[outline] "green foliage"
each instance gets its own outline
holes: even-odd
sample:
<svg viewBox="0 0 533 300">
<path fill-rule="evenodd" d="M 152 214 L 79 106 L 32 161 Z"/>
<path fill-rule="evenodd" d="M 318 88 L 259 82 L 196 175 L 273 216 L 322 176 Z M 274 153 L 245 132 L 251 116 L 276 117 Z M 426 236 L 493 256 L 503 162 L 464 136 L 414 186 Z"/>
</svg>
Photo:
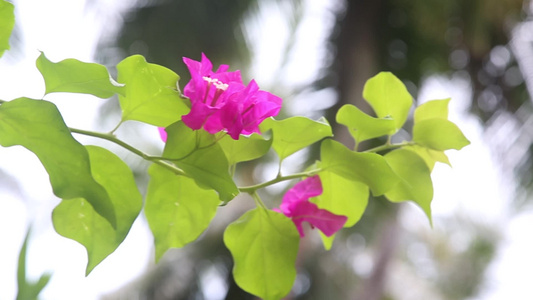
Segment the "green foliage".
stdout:
<svg viewBox="0 0 533 300">
<path fill-rule="evenodd" d="M 357 143 L 374 138 L 393 134 L 396 130 L 396 125 L 394 120 L 389 117 L 383 118 L 375 118 L 368 115 L 353 105 L 347 104 L 340 108 L 336 116 L 336 121 L 340 124 L 344 125 L 348 128 L 350 133 Z"/>
<path fill-rule="evenodd" d="M 180 248 L 193 241 L 207 228 L 215 214 L 220 203 L 217 194 L 212 190 L 206 190 L 201 188 L 191 179 L 184 176 L 179 176 L 157 165 L 152 165 L 149 170 L 151 179 L 149 183 L 146 199 L 145 208 L 145 214 L 151 230 L 154 236 L 155 250 L 155 257 L 157 262 L 169 248 Z"/>
<path fill-rule="evenodd" d="M 229 173 L 229 165 L 223 150 L 215 141 L 215 137 L 204 131 L 194 131 L 189 128 L 182 122 L 177 122 L 167 128 L 168 138 L 163 154 L 164 157 L 170 158 L 177 166 L 181 168 L 194 179 L 199 186 L 216 190 L 219 194 L 220 199 L 225 202 L 234 198 L 240 192 Z"/>
<path fill-rule="evenodd" d="M 417 144 L 434 150 L 441 151 L 452 149 L 460 150 L 465 146 L 469 144 L 469 142 L 458 127 L 455 124 L 448 120 L 448 105 L 449 99 L 443 100 L 435 100 L 425 103 L 417 108 L 414 115 L 413 137 L 413 141 Z"/>
<path fill-rule="evenodd" d="M 446 99 L 429 101 L 422 104 L 415 109 L 414 118 L 415 123 L 418 122 L 429 119 L 437 118 L 444 119 L 448 119 L 448 105 L 451 98 Z"/>
<path fill-rule="evenodd" d="M 368 80 L 364 87 L 363 96 L 372 107 L 379 118 L 390 118 L 394 120 L 396 129 L 400 129 L 404 124 L 407 119 L 412 103 L 412 97 L 407 90 L 404 84 L 395 76 L 389 72 L 382 72 Z"/>
<path fill-rule="evenodd" d="M 321 143 L 321 155 L 322 169 L 335 173 L 347 179 L 354 181 L 361 182 L 367 185 L 375 196 L 382 195 L 394 187 L 400 180 L 382 156 L 374 153 L 360 153 L 351 151 L 341 144 L 333 140 L 327 139 Z"/>
<path fill-rule="evenodd" d="M 26 270 L 26 266 L 27 250 L 29 238 L 31 230 L 28 228 L 23 244 L 19 253 L 18 261 L 17 276 L 17 282 L 18 290 L 16 300 L 37 300 L 39 295 L 44 288 L 48 283 L 51 278 L 51 274 L 47 273 L 41 275 L 37 282 L 33 282 L 27 279 Z"/>
<path fill-rule="evenodd" d="M 57 92 L 65 92 L 90 94 L 100 98 L 109 98 L 117 93 L 124 95 L 125 90 L 123 85 L 118 84 L 112 79 L 105 66 L 99 64 L 82 62 L 75 59 L 66 59 L 57 63 L 54 63 L 47 59 L 43 52 L 36 61 L 36 65 L 45 81 L 46 94 Z"/>
<path fill-rule="evenodd" d="M 154 64 L 147 63 L 144 57 L 137 55 L 133 55 L 123 60 L 117 65 L 118 77 L 118 81 L 126 85 L 126 89 L 125 96 L 119 96 L 120 105 L 122 110 L 122 121 L 134 120 L 143 122 L 157 126 L 165 127 L 181 119 L 181 115 L 189 113 L 188 100 L 182 98 L 177 88 L 177 83 L 180 77 L 172 71 L 164 67 Z"/>
<path fill-rule="evenodd" d="M 335 214 L 346 216 L 348 219 L 343 227 L 351 227 L 359 221 L 363 214 L 368 203 L 369 193 L 369 187 L 361 182 L 347 179 L 333 172 L 327 171 L 320 172 L 320 177 L 324 191 L 321 195 L 310 200 L 317 204 L 319 208 L 327 210 Z M 333 237 L 327 237 L 321 233 L 322 238 L 326 249 L 329 250 L 332 245 Z"/>
<path fill-rule="evenodd" d="M 411 145 L 403 147 L 403 148 L 414 152 L 420 156 L 426 163 L 431 172 L 436 162 L 441 162 L 446 164 L 451 165 L 447 156 L 444 151 L 440 151 L 428 148 L 418 145 Z"/>
<path fill-rule="evenodd" d="M 430 175 L 430 171 L 424 160 L 414 152 L 404 149 L 398 149 L 388 153 L 384 156 L 388 164 L 402 180 L 392 189 L 384 194 L 391 202 L 399 202 L 411 200 L 418 204 L 426 214 L 431 223 L 432 218 L 430 204 L 433 197 L 433 190 L 432 181 Z"/>
<path fill-rule="evenodd" d="M 86 199 L 94 208 L 97 213 L 101 215 L 115 227 L 117 222 L 114 207 L 106 191 L 95 179 L 91 173 L 88 153 L 84 146 L 75 140 L 68 129 L 55 105 L 43 100 L 35 100 L 27 98 L 19 98 L 0 105 L 0 145 L 5 147 L 20 145 L 34 153 L 39 159 L 48 173 L 53 190 L 55 195 L 63 199 L 72 199 L 80 197 Z"/>
<path fill-rule="evenodd" d="M 91 171 L 93 176 L 106 190 L 116 211 L 117 223 L 116 230 L 103 217 L 96 212 L 86 199 L 80 198 L 63 200 L 53 211 L 53 222 L 55 230 L 63 236 L 77 241 L 86 248 L 88 255 L 88 262 L 86 274 L 90 273 L 97 265 L 117 248 L 125 238 L 142 207 L 142 197 L 136 186 L 132 172 L 126 164 L 113 153 L 103 148 L 95 146 L 86 146 L 89 155 Z"/>
<path fill-rule="evenodd" d="M 369 187 L 361 182 L 347 179 L 333 172 L 325 171 L 320 173 L 320 177 L 324 191 L 320 196 L 312 199 L 312 202 L 316 203 L 319 207 L 327 210 L 335 214 L 344 215 L 348 217 L 345 227 L 351 227 L 357 223 L 362 216 L 368 203 L 369 191 Z"/>
<path fill-rule="evenodd" d="M 4 0 L 0 0 L 0 58 L 5 51 L 10 49 L 9 40 L 12 31 L 15 23 L 14 8 L 13 4 Z"/>
<path fill-rule="evenodd" d="M 37 60 L 37 66 L 44 79 L 47 93 L 59 92 L 84 93 L 105 99 L 117 94 L 122 111 L 120 126 L 124 121 L 133 120 L 165 128 L 168 136 L 162 156 L 151 156 L 110 134 L 68 128 L 55 105 L 47 101 L 21 98 L 10 101 L 0 100 L 0 145 L 7 147 L 19 145 L 34 153 L 47 170 L 54 193 L 63 200 L 53 211 L 53 224 L 58 233 L 83 245 L 88 253 L 87 275 L 122 243 L 143 207 L 142 199 L 130 168 L 116 155 L 101 147 L 84 146 L 73 138 L 71 132 L 88 135 L 115 143 L 152 163 L 148 171 L 150 178 L 144 206 L 145 214 L 154 237 L 156 262 L 160 260 L 168 249 L 182 247 L 196 240 L 208 227 L 221 204 L 225 204 L 242 192 L 252 195 L 258 207 L 247 212 L 225 229 L 224 241 L 235 261 L 233 273 L 236 283 L 246 291 L 265 299 L 280 299 L 289 293 L 296 276 L 295 262 L 299 244 L 299 235 L 294 222 L 296 217 L 268 210 L 256 191 L 279 182 L 319 175 L 323 191 L 320 195 L 309 200 L 343 221 L 348 217 L 343 227 L 351 227 L 359 221 L 367 206 L 370 190 L 374 196 L 383 195 L 392 202 L 412 201 L 420 206 L 431 222 L 432 181 L 430 174 L 436 162 L 449 163 L 445 150 L 462 148 L 470 143 L 457 126 L 448 119 L 448 99 L 429 101 L 414 110 L 413 141 L 391 144 L 390 137 L 405 125 L 413 100 L 400 80 L 390 73 L 383 72 L 370 79 L 364 87 L 363 96 L 373 108 L 377 117 L 373 117 L 350 105 L 343 106 L 337 113 L 337 122 L 348 127 L 357 144 L 362 141 L 387 136 L 385 144 L 363 152 L 349 149 L 333 139 L 331 125 L 323 118 L 317 121 L 302 117 L 292 117 L 284 120 L 266 119 L 259 127 L 264 132 L 271 131 L 271 139 L 258 134 L 231 139 L 224 131 L 213 135 L 203 130 L 192 130 L 181 121 L 181 117 L 189 112 L 190 102 L 181 95 L 177 84 L 180 76 L 165 67 L 149 63 L 140 55 L 129 56 L 117 65 L 119 85 L 112 79 L 104 66 L 71 59 L 53 63 L 42 54 Z M 238 187 L 233 178 L 236 163 L 262 158 L 272 148 L 282 161 L 290 155 L 320 141 L 320 161 L 304 172 L 281 176 L 247 187 Z M 25 241 L 19 261 L 19 288 L 27 290 L 21 299 L 34 299 L 50 279 L 46 274 L 34 285 L 25 280 Z M 13 26 L 12 5 L 0 0 L 0 54 L 9 47 L 8 38 Z M 334 237 L 322 236 L 325 248 L 331 248 Z M 317 207 L 310 205 L 304 209 L 306 214 Z M 217 93 L 226 90 L 217 86 Z"/>
<path fill-rule="evenodd" d="M 265 120 L 260 127 L 262 131 L 272 130 L 273 134 L 273 140 L 272 147 L 276 152 L 281 160 L 282 160 L 294 153 L 326 137 L 332 136 L 332 132 L 331 127 L 324 118 L 316 121 L 303 117 L 292 117 L 284 120 L 278 121 L 271 118 Z"/>
<path fill-rule="evenodd" d="M 414 124 L 413 131 L 413 141 L 418 144 L 432 149 L 442 151 L 452 149 L 460 150 L 461 149 L 469 144 L 469 142 L 459 128 L 453 123 L 447 120 L 434 118 L 436 119 L 428 119 Z"/>
<path fill-rule="evenodd" d="M 282 299 L 290 290 L 296 277 L 295 263 L 298 250 L 299 238 L 296 228 L 292 222 L 282 214 L 261 208 L 257 208 L 247 212 L 236 221 L 228 226 L 224 234 L 224 243 L 231 252 L 235 262 L 233 273 L 235 280 L 240 287 L 249 292 L 264 299 Z"/>
<path fill-rule="evenodd" d="M 235 163 L 253 160 L 259 158 L 263 156 L 267 153 L 270 148 L 272 144 L 273 139 L 265 139 L 260 135 L 254 134 L 248 137 L 242 137 L 237 140 L 233 140 L 229 135 L 225 135 L 218 143 L 223 150 L 228 160 L 228 163 L 230 166 L 235 164 Z"/>
</svg>

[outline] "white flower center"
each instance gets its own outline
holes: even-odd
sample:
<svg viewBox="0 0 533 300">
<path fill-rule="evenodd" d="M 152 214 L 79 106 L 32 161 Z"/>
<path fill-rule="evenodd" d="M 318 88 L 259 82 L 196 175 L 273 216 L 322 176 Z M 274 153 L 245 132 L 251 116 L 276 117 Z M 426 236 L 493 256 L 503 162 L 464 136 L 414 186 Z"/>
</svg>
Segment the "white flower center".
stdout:
<svg viewBox="0 0 533 300">
<path fill-rule="evenodd" d="M 217 90 L 221 90 L 224 91 L 228 88 L 228 84 L 224 83 L 221 81 L 215 78 L 211 78 L 206 76 L 203 77 L 203 79 L 209 83 L 214 85 Z"/>
</svg>

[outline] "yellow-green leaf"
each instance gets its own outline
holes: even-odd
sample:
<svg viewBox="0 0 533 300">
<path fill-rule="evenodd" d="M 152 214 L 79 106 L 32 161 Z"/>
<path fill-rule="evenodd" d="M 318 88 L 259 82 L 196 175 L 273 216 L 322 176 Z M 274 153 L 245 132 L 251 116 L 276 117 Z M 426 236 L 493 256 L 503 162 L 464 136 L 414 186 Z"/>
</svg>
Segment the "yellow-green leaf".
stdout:
<svg viewBox="0 0 533 300">
<path fill-rule="evenodd" d="M 317 121 L 315 121 L 305 117 L 293 117 L 278 121 L 271 118 L 264 120 L 260 126 L 262 131 L 272 130 L 273 134 L 273 140 L 272 147 L 276 152 L 280 158 L 282 160 L 294 153 L 326 137 L 332 136 L 332 130 L 326 119 L 322 118 Z"/>
<path fill-rule="evenodd" d="M 408 146 L 404 146 L 403 148 L 414 152 L 420 156 L 425 162 L 431 172 L 436 162 L 441 162 L 451 166 L 451 164 L 446 154 L 442 151 L 432 149 L 428 148 L 418 145 L 412 145 Z"/>
<path fill-rule="evenodd" d="M 0 105 L 0 145 L 5 147 L 20 145 L 34 153 L 39 159 L 48 173 L 54 194 L 63 199 L 84 198 L 92 205 L 94 209 L 115 227 L 116 223 L 115 209 L 106 191 L 95 179 L 92 174 L 87 149 L 76 140 L 72 136 L 56 106 L 50 102 L 43 100 L 35 100 L 27 98 L 19 98 Z"/>
<path fill-rule="evenodd" d="M 193 178 L 200 187 L 212 189 L 216 190 L 219 194 L 222 201 L 226 202 L 234 198 L 240 192 L 229 173 L 229 165 L 223 150 L 216 141 L 214 136 L 203 130 L 198 130 L 194 131 L 180 121 L 173 124 L 166 128 L 168 136 L 163 156 L 169 159 Z"/>
<path fill-rule="evenodd" d="M 215 215 L 220 202 L 216 193 L 212 190 L 206 190 L 198 187 L 193 180 L 184 176 L 178 176 L 158 165 L 153 164 L 149 169 L 150 179 L 146 198 L 145 213 L 147 220 L 154 237 L 156 262 L 158 261 L 169 248 L 180 248 L 197 239 L 200 234 L 206 229 Z"/>
<path fill-rule="evenodd" d="M 444 119 L 448 119 L 448 104 L 451 98 L 439 100 L 432 100 L 424 103 L 416 108 L 414 114 L 414 122 L 416 123 L 424 120 L 436 118 Z"/>
<path fill-rule="evenodd" d="M 233 140 L 230 136 L 226 134 L 223 138 L 218 141 L 218 143 L 223 150 L 228 160 L 228 163 L 230 166 L 238 162 L 249 161 L 261 157 L 267 153 L 270 148 L 272 144 L 272 139 L 266 140 L 261 136 L 255 133 L 248 137 L 240 136 L 238 140 Z"/>
<path fill-rule="evenodd" d="M 426 214 L 431 224 L 432 221 L 431 210 L 430 204 L 433 198 L 433 187 L 429 169 L 424 160 L 414 152 L 404 149 L 397 149 L 386 154 L 385 159 L 394 171 L 401 179 L 399 184 L 384 194 L 392 202 L 401 202 L 409 200 L 414 201 Z"/>
<path fill-rule="evenodd" d="M 403 125 L 408 117 L 409 111 L 412 105 L 412 97 L 405 86 L 396 76 L 389 72 L 381 72 L 368 80 L 364 87 L 363 96 L 366 100 L 373 108 L 378 118 L 390 118 L 394 120 L 396 129 L 400 129 Z"/>
<path fill-rule="evenodd" d="M 442 151 L 452 149 L 460 150 L 462 148 L 470 144 L 460 129 L 455 124 L 450 121 L 443 119 L 433 118 L 435 119 L 427 119 L 415 123 L 413 127 L 413 141 L 418 144 L 433 149 Z"/>
<path fill-rule="evenodd" d="M 396 125 L 394 120 L 390 118 L 374 118 L 363 112 L 353 105 L 347 104 L 339 109 L 336 116 L 336 121 L 340 124 L 347 126 L 351 134 L 357 143 L 370 139 L 386 135 L 393 134 L 396 130 Z"/>
<path fill-rule="evenodd" d="M 43 53 L 41 53 L 36 62 L 37 67 L 44 79 L 45 83 L 45 90 L 46 94 L 57 92 L 64 92 L 90 94 L 100 98 L 109 98 L 115 94 L 120 94 L 124 95 L 125 92 L 124 85 L 116 82 L 112 79 L 105 66 L 99 64 L 82 62 L 75 59 L 66 59 L 56 63 L 49 61 Z"/>
<path fill-rule="evenodd" d="M 335 173 L 349 180 L 363 183 L 369 186 L 374 196 L 378 196 L 383 194 L 393 188 L 399 182 L 399 178 L 393 171 L 382 156 L 374 153 L 360 153 L 351 151 L 338 142 L 329 139 L 322 141 L 321 148 L 321 165 L 322 169 Z"/>
<path fill-rule="evenodd" d="M 176 73 L 160 65 L 147 63 L 144 57 L 140 55 L 133 55 L 123 60 L 117 65 L 118 77 L 118 81 L 126 85 L 126 95 L 119 97 L 120 104 L 122 111 L 122 121 L 135 120 L 161 127 L 165 127 L 177 121 L 181 120 L 181 116 L 189 112 L 189 101 L 181 97 L 177 89 L 177 84 L 179 77 Z"/>
<path fill-rule="evenodd" d="M 361 182 L 350 180 L 329 171 L 324 171 L 319 174 L 323 188 L 323 192 L 320 196 L 310 199 L 311 202 L 316 203 L 319 208 L 328 210 L 332 213 L 339 215 L 343 215 L 348 218 L 344 226 L 346 228 L 351 227 L 359 221 L 367 207 L 369 195 L 369 189 L 367 185 Z M 320 232 L 324 246 L 328 251 L 331 247 L 333 242 L 334 236 L 328 237 Z"/>
<path fill-rule="evenodd" d="M 0 58 L 5 51 L 10 49 L 9 41 L 14 25 L 15 21 L 14 10 L 14 5 L 11 3 L 4 0 L 0 0 Z"/>
<path fill-rule="evenodd" d="M 234 279 L 242 289 L 263 299 L 270 300 L 281 299 L 289 293 L 296 277 L 295 263 L 300 238 L 297 230 L 293 222 L 283 214 L 261 208 L 257 208 L 247 212 L 227 227 L 224 236 L 224 243 L 231 253 L 235 262 L 233 270 Z"/>
<path fill-rule="evenodd" d="M 103 148 L 95 146 L 86 146 L 89 154 L 92 175 L 106 190 L 116 210 L 117 222 L 116 230 L 102 217 L 94 209 L 85 199 L 79 198 L 64 200 L 54 209 L 52 217 L 55 230 L 63 236 L 77 241 L 86 248 L 88 255 L 88 262 L 86 271 L 87 275 L 104 259 L 113 252 L 124 240 L 142 207 L 142 197 L 136 186 L 132 171 L 118 156 Z"/>
</svg>

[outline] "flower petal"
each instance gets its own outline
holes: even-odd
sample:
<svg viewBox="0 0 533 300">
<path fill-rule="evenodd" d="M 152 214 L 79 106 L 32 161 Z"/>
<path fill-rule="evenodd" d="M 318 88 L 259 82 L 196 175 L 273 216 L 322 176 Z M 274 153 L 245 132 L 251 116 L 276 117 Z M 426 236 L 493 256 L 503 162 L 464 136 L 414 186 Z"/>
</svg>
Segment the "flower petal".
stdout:
<svg viewBox="0 0 533 300">
<path fill-rule="evenodd" d="M 316 176 L 309 177 L 304 180 L 299 182 L 284 195 L 282 202 L 282 204 L 289 204 L 297 202 L 306 201 L 311 197 L 315 197 L 321 195 L 323 191 L 321 182 L 319 176 L 315 175 Z"/>
<path fill-rule="evenodd" d="M 241 115 L 242 111 L 242 104 L 238 102 L 234 101 L 228 101 L 225 106 L 223 110 L 221 110 L 221 122 L 226 129 L 228 133 L 234 140 L 238 140 L 243 128 L 242 117 Z"/>
<path fill-rule="evenodd" d="M 254 104 L 245 109 L 245 112 L 242 117 L 243 121 L 243 134 L 250 134 L 254 132 L 260 132 L 258 125 L 262 122 L 267 118 L 271 116 L 275 116 L 280 112 L 282 99 L 270 93 L 263 91 L 258 91 L 255 95 Z"/>
<path fill-rule="evenodd" d="M 212 115 L 216 110 L 216 108 L 213 108 L 201 102 L 195 102 L 192 104 L 191 111 L 186 115 L 182 116 L 182 121 L 190 128 L 194 130 L 198 130 L 198 129 L 202 128 L 208 117 Z"/>
<path fill-rule="evenodd" d="M 212 62 L 203 54 L 200 62 L 187 58 L 182 58 L 191 73 L 191 79 L 184 88 L 184 95 L 190 99 L 192 108 L 190 113 L 182 118 L 185 124 L 193 130 L 203 128 L 211 134 L 226 130 L 233 139 L 237 140 L 241 134 L 249 135 L 255 132 L 260 133 L 259 124 L 268 117 L 277 115 L 281 107 L 282 99 L 264 91 L 260 91 L 257 84 L 253 79 L 246 87 L 242 81 L 240 71 L 228 72 L 229 66 L 222 65 L 213 73 L 212 68 Z"/>
<path fill-rule="evenodd" d="M 346 216 L 337 215 L 323 209 L 319 209 L 316 204 L 309 202 L 296 202 L 292 208 L 292 219 L 296 226 L 299 232 L 301 237 L 304 237 L 303 227 L 302 224 L 304 221 L 319 229 L 328 237 L 334 234 L 341 229 L 342 229 L 347 220 Z"/>
<path fill-rule="evenodd" d="M 167 132 L 166 132 L 164 127 L 159 127 L 158 129 L 160 136 L 164 143 L 165 142 L 167 141 Z"/>
</svg>

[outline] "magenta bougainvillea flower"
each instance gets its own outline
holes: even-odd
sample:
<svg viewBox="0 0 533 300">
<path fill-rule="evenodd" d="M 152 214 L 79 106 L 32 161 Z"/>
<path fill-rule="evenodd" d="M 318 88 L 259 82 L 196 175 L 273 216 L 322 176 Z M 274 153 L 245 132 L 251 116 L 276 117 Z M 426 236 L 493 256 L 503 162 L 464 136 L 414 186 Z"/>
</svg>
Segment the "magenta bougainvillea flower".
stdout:
<svg viewBox="0 0 533 300">
<path fill-rule="evenodd" d="M 301 237 L 305 237 L 302 224 L 304 221 L 309 223 L 312 228 L 316 227 L 324 233 L 328 237 L 334 234 L 343 227 L 347 220 L 347 216 L 336 215 L 324 209 L 319 209 L 317 205 L 309 201 L 309 198 L 318 196 L 322 194 L 322 185 L 319 176 L 315 175 L 304 180 L 298 183 L 285 194 L 279 209 L 273 209 L 282 213 L 292 219 L 298 230 Z"/>
<path fill-rule="evenodd" d="M 191 100 L 191 111 L 182 117 L 182 121 L 189 127 L 194 130 L 202 128 L 212 134 L 225 130 L 233 139 L 237 140 L 241 134 L 248 135 L 259 131 L 258 125 L 266 118 L 277 115 L 280 111 L 282 99 L 272 94 L 261 90 L 253 79 L 248 85 L 244 85 L 239 71 L 228 72 L 229 65 L 221 65 L 216 71 L 212 71 L 213 66 L 209 59 L 203 54 L 200 62 L 187 58 L 182 58 L 191 73 L 191 79 L 184 88 L 184 95 Z"/>
<path fill-rule="evenodd" d="M 167 138 L 167 131 L 166 133 L 165 128 L 160 127 L 158 128 L 161 139 L 165 142 L 166 142 Z"/>
</svg>

